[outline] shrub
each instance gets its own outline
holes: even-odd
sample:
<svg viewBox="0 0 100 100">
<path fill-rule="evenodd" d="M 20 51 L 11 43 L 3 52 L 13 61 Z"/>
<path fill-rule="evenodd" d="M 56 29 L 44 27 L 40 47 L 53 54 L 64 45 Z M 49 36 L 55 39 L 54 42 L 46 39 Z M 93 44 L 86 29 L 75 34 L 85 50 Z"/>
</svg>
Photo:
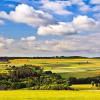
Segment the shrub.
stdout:
<svg viewBox="0 0 100 100">
<path fill-rule="evenodd" d="M 26 84 L 25 83 L 17 82 L 13 82 L 11 86 L 12 89 L 17 89 L 26 88 Z"/>
<path fill-rule="evenodd" d="M 38 90 L 36 89 L 43 90 L 66 90 L 70 89 L 67 85 L 63 84 L 51 84 L 47 85 L 43 85 L 39 87 L 40 86 L 35 86 L 31 88 L 34 90 Z"/>
</svg>

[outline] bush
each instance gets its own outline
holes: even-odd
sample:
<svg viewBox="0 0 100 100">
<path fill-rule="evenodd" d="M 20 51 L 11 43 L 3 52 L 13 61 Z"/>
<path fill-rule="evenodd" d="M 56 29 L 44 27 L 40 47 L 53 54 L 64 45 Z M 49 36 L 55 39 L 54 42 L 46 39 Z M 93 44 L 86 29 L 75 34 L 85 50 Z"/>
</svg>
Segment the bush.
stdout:
<svg viewBox="0 0 100 100">
<path fill-rule="evenodd" d="M 9 89 L 11 85 L 11 82 L 6 80 L 1 80 L 0 83 L 0 90 L 2 90 Z"/>
<path fill-rule="evenodd" d="M 14 82 L 13 84 L 12 82 L 11 88 L 13 89 L 17 89 L 26 88 L 26 84 L 24 83 L 18 82 Z"/>
<path fill-rule="evenodd" d="M 48 85 L 43 85 L 39 87 L 40 86 L 35 86 L 31 88 L 34 90 L 66 90 L 70 89 L 67 85 L 61 84 L 50 84 Z"/>
</svg>

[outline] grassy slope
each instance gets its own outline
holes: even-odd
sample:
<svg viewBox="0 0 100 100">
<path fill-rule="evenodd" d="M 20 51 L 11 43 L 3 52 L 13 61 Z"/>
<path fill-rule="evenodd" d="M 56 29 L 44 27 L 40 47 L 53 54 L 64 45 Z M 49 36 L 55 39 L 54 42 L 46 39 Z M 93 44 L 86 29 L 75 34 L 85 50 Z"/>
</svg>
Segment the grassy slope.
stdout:
<svg viewBox="0 0 100 100">
<path fill-rule="evenodd" d="M 71 76 L 80 77 L 89 77 L 96 76 L 100 75 L 100 59 L 96 59 L 82 58 L 76 59 L 70 58 L 72 59 L 16 59 L 9 61 L 11 62 L 7 64 L 3 63 L 5 64 L 1 63 L 0 66 L 0 72 L 5 72 L 7 71 L 3 69 L 6 69 L 7 65 L 14 65 L 19 66 L 25 64 L 31 64 L 41 66 L 45 69 L 43 70 L 51 70 L 52 72 L 61 73 L 62 73 L 62 76 L 66 78 L 67 77 L 73 77 Z M 87 62 L 88 60 L 88 64 Z"/>
<path fill-rule="evenodd" d="M 95 70 L 97 71 L 91 71 L 79 72 L 72 72 L 64 73 L 60 73 L 60 75 L 64 78 L 74 77 L 81 78 L 91 77 L 100 76 L 100 70 Z"/>
<path fill-rule="evenodd" d="M 35 90 L 37 91 L 29 90 L 17 90 L 13 91 L 0 91 L 0 100 L 100 100 L 100 91 L 84 91 L 86 90 L 82 91 L 49 91 L 45 90 L 39 91 Z"/>
</svg>

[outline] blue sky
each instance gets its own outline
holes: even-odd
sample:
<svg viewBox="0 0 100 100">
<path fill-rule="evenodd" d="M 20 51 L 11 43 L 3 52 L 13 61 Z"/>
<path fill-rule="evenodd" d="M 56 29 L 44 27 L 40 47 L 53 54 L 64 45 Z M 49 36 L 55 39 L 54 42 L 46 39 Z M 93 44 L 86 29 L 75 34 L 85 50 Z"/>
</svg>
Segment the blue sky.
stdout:
<svg viewBox="0 0 100 100">
<path fill-rule="evenodd" d="M 0 56 L 57 56 L 55 55 L 62 56 L 60 55 L 69 56 L 100 56 L 100 28 L 99 30 L 100 24 L 100 0 L 1 0 L 0 3 L 0 51 Z"/>
</svg>

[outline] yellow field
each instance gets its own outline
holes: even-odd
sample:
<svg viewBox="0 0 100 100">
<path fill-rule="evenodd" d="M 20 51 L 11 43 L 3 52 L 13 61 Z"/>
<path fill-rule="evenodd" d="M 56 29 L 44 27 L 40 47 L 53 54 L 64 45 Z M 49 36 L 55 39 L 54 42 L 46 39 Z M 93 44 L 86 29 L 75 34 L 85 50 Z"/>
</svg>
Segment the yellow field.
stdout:
<svg viewBox="0 0 100 100">
<path fill-rule="evenodd" d="M 93 87 L 89 84 L 85 85 L 85 84 L 81 85 L 72 85 L 71 87 L 75 89 L 79 89 L 78 91 L 74 90 L 73 91 L 71 90 L 14 90 L 0 91 L 0 100 L 100 100 L 100 91 L 99 89 L 98 91 L 96 87 Z"/>
<path fill-rule="evenodd" d="M 38 65 L 44 67 L 55 67 L 51 64 L 57 64 L 55 65 L 59 64 L 57 65 L 61 64 L 65 64 L 63 67 L 63 65 L 60 67 L 74 68 L 82 68 L 93 67 L 91 68 L 96 67 L 100 67 L 100 59 L 89 59 L 91 58 L 87 59 L 89 58 L 74 59 L 73 58 L 71 59 L 20 59 L 10 60 L 10 64 L 14 65 L 13 64 L 15 65 L 28 64 Z"/>
<path fill-rule="evenodd" d="M 91 91 L 84 91 L 86 90 L 82 91 L 54 91 L 50 90 L 52 91 L 48 90 L 50 91 L 44 90 L 40 91 L 36 90 L 37 91 L 31 90 L 15 90 L 13 91 L 0 91 L 0 100 L 100 100 L 100 91 L 95 91 L 97 90 Z"/>
<path fill-rule="evenodd" d="M 62 63 L 73 63 L 77 62 L 75 63 L 80 62 L 87 62 L 87 61 L 92 63 L 88 65 L 91 66 L 91 65 L 94 66 L 100 66 L 100 62 L 99 64 L 100 60 L 100 59 L 94 59 L 88 58 L 84 58 L 76 59 L 78 58 L 74 59 L 72 58 L 70 59 L 18 59 L 10 60 L 11 64 L 43 64 L 47 63 L 45 64 L 49 63 L 53 64 L 51 63 L 59 63 L 57 64 Z"/>
<path fill-rule="evenodd" d="M 100 59 L 96 59 L 86 58 L 75 59 L 71 58 L 72 59 L 17 59 L 9 61 L 12 63 L 10 64 L 17 64 L 15 65 L 22 64 L 31 64 L 41 66 L 45 69 L 43 70 L 51 70 L 52 72 L 59 73 L 69 73 L 67 72 L 74 73 L 72 72 L 80 73 L 80 72 L 82 73 L 87 72 L 85 73 L 90 73 L 91 75 L 91 71 L 94 75 L 97 74 L 95 75 L 100 75 Z"/>
<path fill-rule="evenodd" d="M 84 64 L 85 64 L 87 65 L 85 66 L 92 67 L 96 67 L 94 66 L 99 67 L 100 65 L 100 59 L 89 59 L 91 58 L 87 59 L 89 58 L 74 59 L 73 58 L 71 59 L 20 59 L 10 60 L 11 64 L 35 64 L 39 65 L 50 64 L 70 64 L 77 65 L 77 63 L 84 63 L 82 64 L 78 64 L 81 65 L 76 67 L 85 67 Z M 86 64 L 87 60 L 89 62 Z"/>
<path fill-rule="evenodd" d="M 88 77 L 100 75 L 100 59 L 85 59 L 81 58 L 83 59 L 19 59 L 11 60 L 10 63 L 6 64 L 0 64 L 0 71 L 4 71 L 4 70 L 7 66 L 8 65 L 14 65 L 19 66 L 25 64 L 29 64 L 41 66 L 45 69 L 43 70 L 50 70 L 54 72 L 60 73 L 64 73 L 65 78 L 66 77 L 68 76 L 83 77 Z M 81 90 L 79 91 L 68 91 L 70 90 L 63 91 L 62 89 L 62 91 L 40 90 L 16 90 L 0 91 L 0 100 L 100 100 L 100 90 L 96 90 L 99 88 L 91 87 L 91 85 L 72 85 L 71 87 L 77 90 Z"/>
<path fill-rule="evenodd" d="M 8 63 L 0 63 L 0 71 L 1 73 L 4 72 L 6 73 L 7 71 L 3 69 L 6 69 L 8 64 L 8 67 L 10 65 L 20 66 L 26 64 L 28 64 L 40 66 L 44 68 L 44 70 L 50 70 L 55 73 L 64 73 L 64 74 L 69 76 L 73 76 L 73 75 L 77 77 L 78 76 L 87 76 L 89 75 L 96 76 L 100 75 L 100 59 L 86 58 L 78 58 L 74 59 L 72 58 L 68 59 L 69 58 L 65 59 L 16 59 L 8 61 L 11 63 L 6 64 Z"/>
<path fill-rule="evenodd" d="M 77 85 L 72 85 L 71 88 L 74 88 L 76 90 L 100 90 L 100 87 L 96 87 L 91 85 L 92 84 L 75 84 Z"/>
</svg>

